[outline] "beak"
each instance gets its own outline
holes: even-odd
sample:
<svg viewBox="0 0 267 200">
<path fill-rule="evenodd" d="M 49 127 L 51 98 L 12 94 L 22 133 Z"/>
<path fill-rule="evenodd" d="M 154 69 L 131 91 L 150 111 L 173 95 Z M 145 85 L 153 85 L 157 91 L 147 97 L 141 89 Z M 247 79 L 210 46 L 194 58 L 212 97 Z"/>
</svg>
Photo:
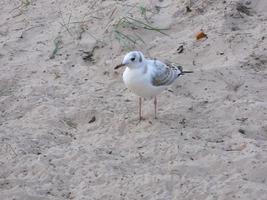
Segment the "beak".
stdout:
<svg viewBox="0 0 267 200">
<path fill-rule="evenodd" d="M 122 67 L 126 65 L 127 64 L 121 64 L 123 63 L 120 64 L 113 68 L 115 69 L 115 70 Z"/>
</svg>

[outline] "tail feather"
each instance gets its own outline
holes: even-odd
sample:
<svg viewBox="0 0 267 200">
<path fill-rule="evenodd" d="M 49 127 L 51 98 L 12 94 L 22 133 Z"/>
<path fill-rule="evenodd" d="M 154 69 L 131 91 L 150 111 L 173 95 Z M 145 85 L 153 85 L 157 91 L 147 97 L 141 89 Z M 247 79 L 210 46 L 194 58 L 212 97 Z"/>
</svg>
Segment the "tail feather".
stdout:
<svg viewBox="0 0 267 200">
<path fill-rule="evenodd" d="M 193 73 L 193 71 L 182 71 L 183 74 L 188 73 Z"/>
<path fill-rule="evenodd" d="M 178 76 L 183 75 L 187 73 L 193 73 L 193 71 L 186 71 L 188 70 L 184 71 L 183 68 L 183 67 L 175 63 L 173 63 L 169 61 L 165 60 L 164 63 L 169 67 L 175 70 L 179 70 L 180 72 L 181 73 L 177 74 Z"/>
</svg>

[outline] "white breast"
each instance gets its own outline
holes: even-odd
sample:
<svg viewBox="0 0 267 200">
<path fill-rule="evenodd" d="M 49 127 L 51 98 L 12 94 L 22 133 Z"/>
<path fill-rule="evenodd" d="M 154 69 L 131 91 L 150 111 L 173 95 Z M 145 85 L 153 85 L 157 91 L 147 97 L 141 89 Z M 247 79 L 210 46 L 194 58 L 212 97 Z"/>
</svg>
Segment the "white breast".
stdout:
<svg viewBox="0 0 267 200">
<path fill-rule="evenodd" d="M 147 98 L 151 98 L 154 97 L 165 89 L 165 87 L 160 87 L 162 86 L 156 87 L 151 84 L 151 75 L 149 72 L 149 70 L 145 73 L 143 69 L 142 68 L 132 69 L 131 69 L 127 67 L 124 72 L 123 75 L 123 80 L 127 88 L 131 90 L 132 92 L 141 97 Z"/>
</svg>

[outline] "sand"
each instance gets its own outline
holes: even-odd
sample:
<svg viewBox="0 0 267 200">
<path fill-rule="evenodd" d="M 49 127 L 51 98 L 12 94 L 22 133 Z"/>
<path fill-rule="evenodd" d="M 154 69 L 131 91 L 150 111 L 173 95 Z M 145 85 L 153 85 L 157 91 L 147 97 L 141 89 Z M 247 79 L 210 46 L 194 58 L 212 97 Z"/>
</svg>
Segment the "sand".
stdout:
<svg viewBox="0 0 267 200">
<path fill-rule="evenodd" d="M 1 0 L 0 5 L 0 180 L 0 200 L 67 199 L 102 200 L 140 200 L 229 200 L 233 199 L 252 200 L 267 200 L 267 16 L 267 0 L 242 1 L 232 0 L 183 0 L 137 1 L 55 0 Z M 193 74 L 183 76 L 158 97 L 158 120 L 153 119 L 153 101 L 144 101 L 144 121 L 138 124 L 138 97 L 125 88 L 121 77 L 123 70 L 114 71 L 114 66 L 120 63 L 125 53 L 132 49 L 142 50 L 146 56 L 162 59 L 168 59 L 180 64 L 187 70 L 194 70 Z M 116 24 L 123 17 L 131 17 L 156 27 L 165 28 L 164 34 L 151 30 L 119 26 L 120 31 L 129 34 L 133 33 L 141 37 L 135 45 L 128 41 L 128 45 L 120 43 L 115 37 Z M 201 29 L 209 37 L 196 42 L 195 35 Z M 183 44 L 183 53 L 177 53 L 177 48 Z"/>
</svg>

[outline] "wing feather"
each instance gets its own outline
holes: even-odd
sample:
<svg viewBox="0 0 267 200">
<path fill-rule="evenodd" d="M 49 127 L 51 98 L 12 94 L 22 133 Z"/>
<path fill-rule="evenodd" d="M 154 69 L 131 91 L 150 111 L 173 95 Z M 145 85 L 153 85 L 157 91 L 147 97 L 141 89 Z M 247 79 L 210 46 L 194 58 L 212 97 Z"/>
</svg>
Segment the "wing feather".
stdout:
<svg viewBox="0 0 267 200">
<path fill-rule="evenodd" d="M 155 86 L 167 86 L 173 83 L 182 73 L 182 67 L 174 63 L 168 62 L 170 61 L 165 61 L 164 63 L 158 60 L 153 60 L 154 73 L 152 77 L 152 84 Z"/>
</svg>

